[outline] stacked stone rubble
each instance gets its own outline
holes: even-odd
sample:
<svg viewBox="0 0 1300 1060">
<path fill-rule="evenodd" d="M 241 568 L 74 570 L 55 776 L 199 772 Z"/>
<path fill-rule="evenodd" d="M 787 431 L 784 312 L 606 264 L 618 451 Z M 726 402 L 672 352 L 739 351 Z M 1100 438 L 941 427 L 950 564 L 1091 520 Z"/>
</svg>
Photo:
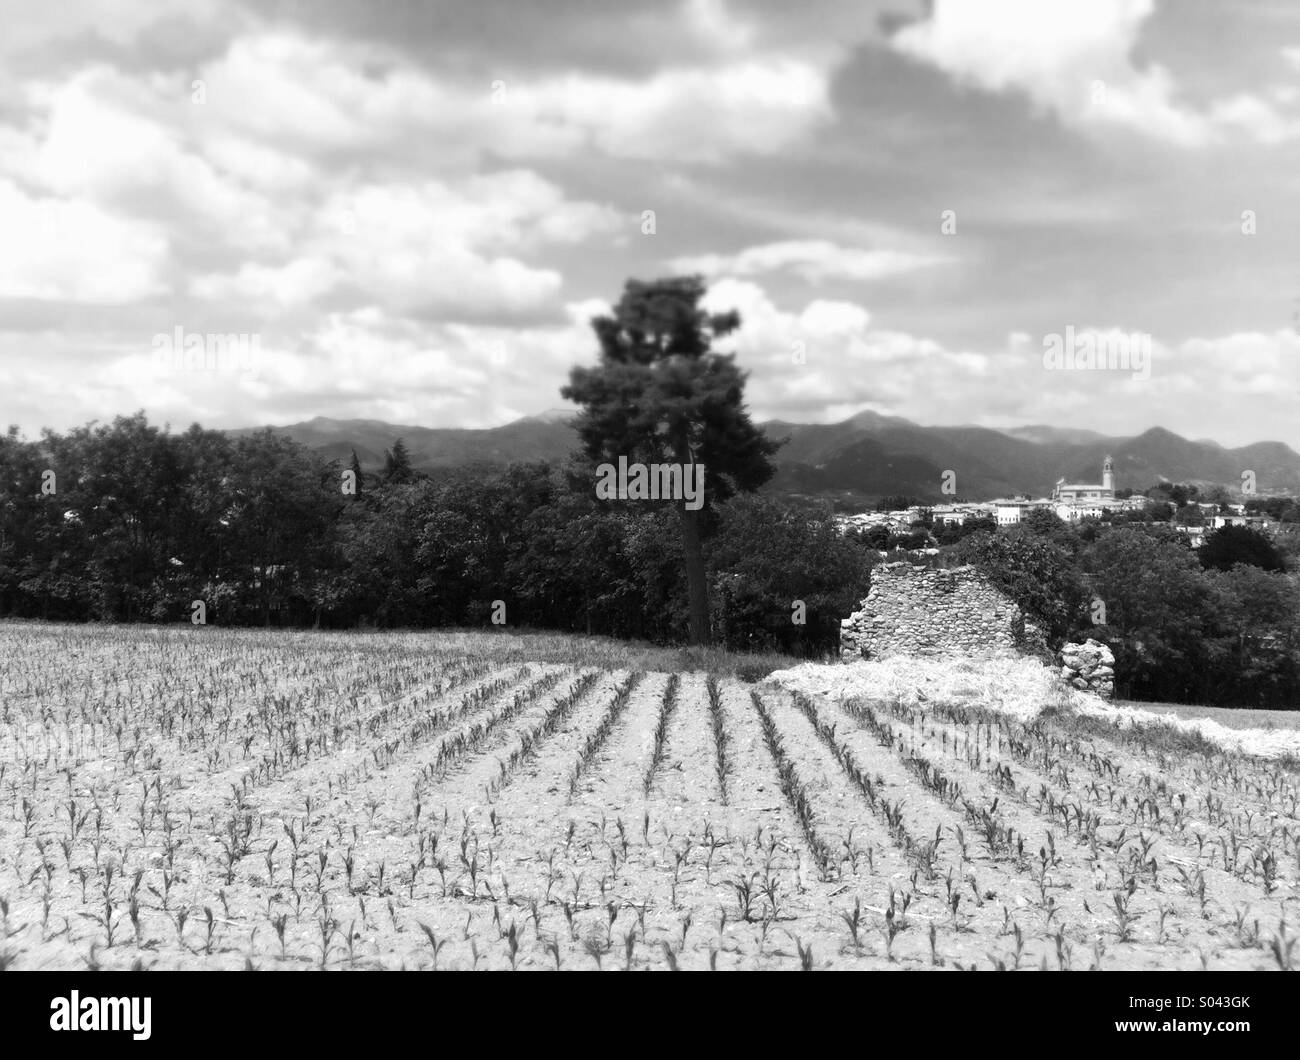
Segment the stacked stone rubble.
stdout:
<svg viewBox="0 0 1300 1060">
<path fill-rule="evenodd" d="M 1114 677 L 1114 655 L 1106 645 L 1090 637 L 1084 643 L 1067 642 L 1060 652 L 1062 679 L 1076 689 L 1093 692 L 1107 699 L 1113 697 Z"/>
</svg>

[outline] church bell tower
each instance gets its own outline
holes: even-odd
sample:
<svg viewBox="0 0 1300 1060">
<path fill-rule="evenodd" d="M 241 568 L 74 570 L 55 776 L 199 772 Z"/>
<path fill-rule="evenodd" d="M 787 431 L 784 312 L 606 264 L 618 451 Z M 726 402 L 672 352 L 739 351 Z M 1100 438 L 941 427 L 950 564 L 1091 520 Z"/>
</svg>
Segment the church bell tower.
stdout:
<svg viewBox="0 0 1300 1060">
<path fill-rule="evenodd" d="M 1114 484 L 1114 475 L 1113 460 L 1111 456 L 1107 455 L 1103 464 L 1102 483 L 1103 489 L 1113 492 L 1115 487 Z"/>
</svg>

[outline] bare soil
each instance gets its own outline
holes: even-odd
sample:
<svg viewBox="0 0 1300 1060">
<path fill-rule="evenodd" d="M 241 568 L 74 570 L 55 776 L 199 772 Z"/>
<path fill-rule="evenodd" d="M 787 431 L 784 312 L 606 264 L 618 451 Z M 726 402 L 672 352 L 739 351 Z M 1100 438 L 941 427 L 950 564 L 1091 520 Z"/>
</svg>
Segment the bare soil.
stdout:
<svg viewBox="0 0 1300 1060">
<path fill-rule="evenodd" d="M 1006 712 L 967 674 L 964 695 L 933 682 L 919 695 L 843 696 L 723 675 L 568 663 L 552 644 L 540 659 L 500 655 L 465 634 L 332 634 L 0 624 L 0 964 L 20 968 L 553 969 L 962 968 L 1280 968 L 1299 960 L 1300 782 L 1290 759 L 1267 760 L 1197 741 L 1173 746 L 1142 728 L 1066 711 Z"/>
</svg>

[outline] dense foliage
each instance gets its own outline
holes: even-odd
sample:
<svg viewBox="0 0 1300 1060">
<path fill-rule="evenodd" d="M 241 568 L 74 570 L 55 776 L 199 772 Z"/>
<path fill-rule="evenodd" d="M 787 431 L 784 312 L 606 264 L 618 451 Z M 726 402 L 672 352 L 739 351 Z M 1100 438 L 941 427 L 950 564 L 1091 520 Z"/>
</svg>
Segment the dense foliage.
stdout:
<svg viewBox="0 0 1300 1060">
<path fill-rule="evenodd" d="M 1295 575 L 1280 569 L 1283 553 L 1258 531 L 1229 526 L 1209 534 L 1201 551 L 1211 547 L 1210 563 L 1168 524 L 1125 523 L 1072 527 L 1053 518 L 993 534 L 974 534 L 954 549 L 954 557 L 980 566 L 1055 638 L 1092 636 L 1109 644 L 1116 654 L 1116 694 L 1136 699 L 1293 708 L 1300 699 L 1300 588 Z"/>
<path fill-rule="evenodd" d="M 491 624 L 495 613 L 506 623 L 674 642 L 687 639 L 687 595 L 676 512 L 598 502 L 585 469 L 524 465 L 457 469 L 431 478 L 413 471 L 400 442 L 388 453 L 384 470 L 361 475 L 353 461 L 331 462 L 271 431 L 234 437 L 196 427 L 177 435 L 157 429 L 141 414 L 28 442 L 13 432 L 0 440 L 0 615 L 95 621 L 190 621 L 195 600 L 203 603 L 207 623 L 393 627 Z M 836 534 L 829 512 L 740 496 L 709 511 L 708 574 L 715 595 L 712 632 L 727 646 L 817 654 L 836 650 L 839 618 L 851 611 L 867 582 L 868 551 Z"/>
</svg>

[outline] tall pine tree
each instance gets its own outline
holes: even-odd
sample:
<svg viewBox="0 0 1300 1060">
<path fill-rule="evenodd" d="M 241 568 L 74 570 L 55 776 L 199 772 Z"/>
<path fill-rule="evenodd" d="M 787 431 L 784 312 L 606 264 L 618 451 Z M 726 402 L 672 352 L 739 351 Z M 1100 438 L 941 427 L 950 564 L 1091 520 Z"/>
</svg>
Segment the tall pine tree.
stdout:
<svg viewBox="0 0 1300 1060">
<path fill-rule="evenodd" d="M 778 448 L 753 425 L 743 403 L 745 375 L 735 365 L 733 356 L 713 352 L 712 343 L 740 326 L 736 311 L 712 315 L 699 308 L 706 286 L 699 276 L 643 281 L 629 280 L 614 313 L 591 321 L 600 345 L 600 363 L 593 368 L 574 367 L 561 396 L 584 406 L 576 425 L 589 459 L 616 465 L 622 455 L 630 463 L 704 465 L 704 507 L 724 500 L 738 491 L 754 491 L 771 477 L 775 470 L 770 458 Z M 703 551 L 703 509 L 691 510 L 684 498 L 657 502 L 672 504 L 678 514 L 689 600 L 689 633 L 692 644 L 708 643 L 710 636 L 708 586 Z"/>
<path fill-rule="evenodd" d="M 351 456 L 350 469 L 353 474 L 356 493 L 358 496 L 362 493 L 364 483 L 362 470 L 355 449 L 352 449 Z"/>
<path fill-rule="evenodd" d="M 395 441 L 391 450 L 386 451 L 385 467 L 383 474 L 383 479 L 386 484 L 403 484 L 411 482 L 414 477 L 409 455 L 402 438 L 398 437 Z"/>
</svg>

